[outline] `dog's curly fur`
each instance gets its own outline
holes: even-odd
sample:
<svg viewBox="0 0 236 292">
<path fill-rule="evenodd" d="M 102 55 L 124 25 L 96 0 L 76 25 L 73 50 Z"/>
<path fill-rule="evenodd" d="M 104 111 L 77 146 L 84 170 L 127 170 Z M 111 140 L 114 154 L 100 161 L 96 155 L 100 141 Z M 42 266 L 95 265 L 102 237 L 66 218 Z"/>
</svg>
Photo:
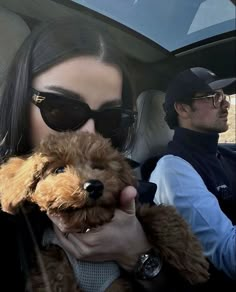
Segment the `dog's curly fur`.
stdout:
<svg viewBox="0 0 236 292">
<path fill-rule="evenodd" d="M 136 186 L 136 179 L 132 169 L 124 156 L 112 147 L 109 141 L 98 134 L 80 133 L 67 133 L 50 134 L 32 154 L 25 157 L 12 157 L 0 167 L 0 198 L 2 211 L 14 214 L 28 201 L 39 206 L 41 211 L 55 215 L 60 214 L 64 219 L 69 229 L 78 232 L 84 232 L 88 229 L 101 225 L 111 220 L 118 205 L 120 192 L 126 186 L 131 185 Z M 141 205 L 137 203 L 137 215 L 151 244 L 162 256 L 165 261 L 178 270 L 183 277 L 192 284 L 204 282 L 208 280 L 208 263 L 203 254 L 201 245 L 192 233 L 185 221 L 179 216 L 174 207 L 161 205 L 157 206 Z M 45 285 L 51 286 L 52 291 L 56 291 L 55 287 L 60 286 L 62 291 L 80 291 L 73 279 L 73 273 L 64 252 L 59 248 L 54 246 L 54 249 L 42 252 L 43 260 L 48 274 L 43 276 L 35 271 L 32 271 L 31 285 L 34 287 L 33 291 L 38 291 Z M 119 279 L 109 286 L 109 291 L 125 291 L 123 280 Z M 87 187 L 93 181 L 102 183 L 103 187 L 99 191 L 99 195 Z M 54 274 L 52 280 L 50 276 L 50 271 Z M 60 276 L 63 272 L 64 276 L 63 281 Z M 59 271 L 55 277 L 55 271 Z M 42 288 L 43 292 L 48 290 Z"/>
</svg>

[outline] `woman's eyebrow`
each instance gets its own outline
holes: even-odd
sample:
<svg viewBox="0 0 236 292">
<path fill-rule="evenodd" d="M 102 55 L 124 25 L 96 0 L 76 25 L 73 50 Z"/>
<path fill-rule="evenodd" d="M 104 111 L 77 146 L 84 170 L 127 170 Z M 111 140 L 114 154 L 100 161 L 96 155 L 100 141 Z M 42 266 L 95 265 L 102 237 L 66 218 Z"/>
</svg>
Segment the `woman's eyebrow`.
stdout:
<svg viewBox="0 0 236 292">
<path fill-rule="evenodd" d="M 62 87 L 50 85 L 51 86 L 46 86 L 47 89 L 55 91 L 56 93 L 60 93 L 61 95 L 70 97 L 71 98 L 85 102 L 85 100 L 81 95 L 70 90 L 66 89 Z"/>
<path fill-rule="evenodd" d="M 51 86 L 46 86 L 47 89 L 52 90 L 63 95 L 63 96 L 67 96 L 74 99 L 81 101 L 86 103 L 86 99 L 82 96 L 80 94 L 76 93 L 73 91 L 66 89 L 62 87 L 50 85 Z M 122 99 L 119 98 L 109 101 L 106 102 L 100 106 L 100 110 L 101 109 L 109 107 L 112 107 L 121 106 L 122 101 L 120 100 Z"/>
</svg>

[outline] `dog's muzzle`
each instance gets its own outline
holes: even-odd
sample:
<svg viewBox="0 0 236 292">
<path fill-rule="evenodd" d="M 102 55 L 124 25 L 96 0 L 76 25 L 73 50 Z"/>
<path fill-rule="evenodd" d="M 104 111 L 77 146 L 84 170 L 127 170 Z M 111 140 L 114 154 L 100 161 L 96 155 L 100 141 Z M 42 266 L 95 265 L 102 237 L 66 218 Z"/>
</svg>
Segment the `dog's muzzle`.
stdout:
<svg viewBox="0 0 236 292">
<path fill-rule="evenodd" d="M 83 187 L 88 193 L 89 197 L 95 200 L 102 196 L 104 188 L 104 186 L 102 182 L 98 180 L 87 180 L 89 181 L 85 182 Z"/>
</svg>

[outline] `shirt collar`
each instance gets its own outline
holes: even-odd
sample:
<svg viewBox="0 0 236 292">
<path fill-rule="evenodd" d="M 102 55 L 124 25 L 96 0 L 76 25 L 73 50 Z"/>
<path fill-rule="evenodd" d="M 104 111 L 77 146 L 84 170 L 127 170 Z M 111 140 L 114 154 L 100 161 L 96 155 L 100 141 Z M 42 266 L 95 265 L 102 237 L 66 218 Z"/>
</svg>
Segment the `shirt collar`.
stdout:
<svg viewBox="0 0 236 292">
<path fill-rule="evenodd" d="M 193 149 L 197 149 L 200 151 L 202 151 L 210 153 L 216 153 L 218 144 L 219 134 L 217 133 L 203 133 L 191 130 L 184 128 L 180 128 L 180 127 L 175 129 L 173 140 L 176 140 L 181 143 L 184 143 L 184 145 L 187 145 Z"/>
</svg>

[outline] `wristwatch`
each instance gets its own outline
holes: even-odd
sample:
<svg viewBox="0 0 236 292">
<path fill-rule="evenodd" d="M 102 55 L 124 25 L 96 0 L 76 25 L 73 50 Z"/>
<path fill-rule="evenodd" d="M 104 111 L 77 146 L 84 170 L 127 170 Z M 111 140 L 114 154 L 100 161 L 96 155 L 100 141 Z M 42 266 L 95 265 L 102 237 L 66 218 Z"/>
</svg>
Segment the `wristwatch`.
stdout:
<svg viewBox="0 0 236 292">
<path fill-rule="evenodd" d="M 161 270 L 163 264 L 162 259 L 153 249 L 150 249 L 149 251 L 145 253 L 140 255 L 134 270 L 134 274 L 137 279 L 144 280 L 150 280 L 154 278 L 158 275 Z"/>
</svg>

